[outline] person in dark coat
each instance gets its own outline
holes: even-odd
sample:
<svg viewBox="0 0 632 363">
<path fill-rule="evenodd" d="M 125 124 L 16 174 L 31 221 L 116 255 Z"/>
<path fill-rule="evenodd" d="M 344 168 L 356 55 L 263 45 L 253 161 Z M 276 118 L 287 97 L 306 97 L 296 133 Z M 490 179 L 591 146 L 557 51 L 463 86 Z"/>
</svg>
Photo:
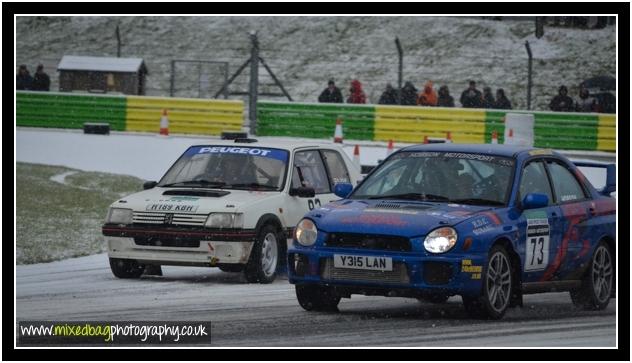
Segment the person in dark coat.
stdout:
<svg viewBox="0 0 632 363">
<path fill-rule="evenodd" d="M 343 103 L 343 98 L 340 89 L 335 86 L 335 82 L 333 80 L 329 80 L 327 88 L 322 92 L 318 98 L 318 101 L 322 103 Z"/>
<path fill-rule="evenodd" d="M 416 105 L 418 91 L 412 83 L 413 82 L 406 82 L 401 92 L 401 105 Z"/>
<path fill-rule="evenodd" d="M 462 93 L 460 100 L 462 107 L 469 108 L 481 108 L 483 99 L 482 98 L 482 93 L 476 89 L 476 82 L 472 80 L 469 83 L 469 87 L 465 90 Z"/>
<path fill-rule="evenodd" d="M 387 83 L 385 91 L 384 91 L 380 97 L 378 102 L 379 104 L 394 105 L 398 104 L 398 96 L 397 92 L 392 86 L 390 83 Z"/>
<path fill-rule="evenodd" d="M 455 107 L 454 103 L 454 99 L 449 93 L 449 91 L 448 86 L 443 86 L 439 87 L 437 105 L 439 107 Z"/>
<path fill-rule="evenodd" d="M 483 90 L 482 103 L 482 107 L 485 108 L 494 108 L 496 104 L 492 91 L 490 87 L 485 87 Z"/>
<path fill-rule="evenodd" d="M 36 72 L 33 78 L 32 90 L 37 91 L 50 91 L 50 79 L 48 75 L 44 72 L 44 68 L 41 63 L 37 68 Z"/>
<path fill-rule="evenodd" d="M 19 90 L 31 90 L 32 88 L 33 79 L 30 74 L 25 64 L 21 65 L 20 65 L 17 76 L 16 77 L 16 89 Z"/>
<path fill-rule="evenodd" d="M 549 106 L 552 111 L 565 112 L 570 112 L 574 111 L 573 103 L 574 103 L 572 98 L 568 96 L 568 91 L 566 86 L 562 85 L 558 91 L 558 95 L 553 98 L 550 103 Z"/>
<path fill-rule="evenodd" d="M 512 106 L 510 101 L 506 96 L 504 91 L 505 90 L 501 88 L 497 90 L 496 96 L 496 100 L 495 105 L 491 108 L 502 109 L 512 109 Z"/>
</svg>

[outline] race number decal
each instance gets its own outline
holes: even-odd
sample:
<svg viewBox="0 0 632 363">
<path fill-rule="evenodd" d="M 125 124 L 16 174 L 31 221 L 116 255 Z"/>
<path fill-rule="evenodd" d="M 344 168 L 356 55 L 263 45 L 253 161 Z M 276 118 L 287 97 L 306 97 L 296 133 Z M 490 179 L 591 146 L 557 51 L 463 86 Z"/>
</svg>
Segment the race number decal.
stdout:
<svg viewBox="0 0 632 363">
<path fill-rule="evenodd" d="M 526 253 L 525 266 L 525 271 L 535 271 L 545 269 L 548 264 L 549 256 L 550 230 L 548 219 L 527 219 Z"/>
</svg>

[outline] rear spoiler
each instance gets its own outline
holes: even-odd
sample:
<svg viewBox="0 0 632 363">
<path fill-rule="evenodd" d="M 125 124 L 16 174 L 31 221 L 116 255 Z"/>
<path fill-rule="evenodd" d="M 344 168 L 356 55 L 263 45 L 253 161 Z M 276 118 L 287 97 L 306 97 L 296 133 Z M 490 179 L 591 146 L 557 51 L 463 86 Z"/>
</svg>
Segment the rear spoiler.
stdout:
<svg viewBox="0 0 632 363">
<path fill-rule="evenodd" d="M 610 193 L 616 191 L 616 164 L 604 164 L 589 162 L 582 162 L 578 161 L 572 163 L 578 167 L 606 168 L 606 184 L 604 188 L 598 192 L 603 195 L 610 196 Z"/>
</svg>

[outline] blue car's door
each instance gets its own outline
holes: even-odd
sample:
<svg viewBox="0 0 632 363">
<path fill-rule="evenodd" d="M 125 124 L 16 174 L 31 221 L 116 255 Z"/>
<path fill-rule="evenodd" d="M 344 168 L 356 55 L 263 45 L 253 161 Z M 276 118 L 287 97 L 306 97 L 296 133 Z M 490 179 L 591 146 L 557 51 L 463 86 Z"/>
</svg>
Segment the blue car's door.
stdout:
<svg viewBox="0 0 632 363">
<path fill-rule="evenodd" d="M 523 282 L 534 282 L 546 280 L 547 271 L 556 263 L 556 259 L 562 248 L 562 234 L 560 230 L 563 220 L 560 207 L 556 204 L 544 163 L 541 159 L 532 159 L 522 168 L 519 184 L 519 199 L 530 193 L 546 194 L 550 202 L 547 207 L 523 210 L 518 220 L 519 240 L 518 238 L 516 249 L 521 259 Z"/>
<path fill-rule="evenodd" d="M 573 173 L 564 162 L 554 159 L 548 159 L 546 165 L 551 181 L 555 200 L 561 211 L 561 217 L 558 229 L 561 236 L 560 247 L 556 254 L 552 264 L 544 274 L 543 279 L 547 280 L 562 279 L 579 279 L 584 266 L 591 256 L 592 248 L 596 242 L 590 227 L 590 219 L 593 218 L 595 212 L 593 203 L 587 192 Z"/>
</svg>

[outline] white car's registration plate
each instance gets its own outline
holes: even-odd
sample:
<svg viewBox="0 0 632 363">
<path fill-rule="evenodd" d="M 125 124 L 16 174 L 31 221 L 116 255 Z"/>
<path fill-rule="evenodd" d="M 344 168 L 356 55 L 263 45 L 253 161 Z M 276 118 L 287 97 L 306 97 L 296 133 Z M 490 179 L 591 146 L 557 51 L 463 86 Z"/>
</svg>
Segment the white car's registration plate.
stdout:
<svg viewBox="0 0 632 363">
<path fill-rule="evenodd" d="M 334 254 L 334 267 L 339 268 L 361 269 L 366 270 L 391 271 L 393 270 L 392 262 L 392 258 L 388 257 L 374 256 L 367 256 L 345 255 Z"/>
</svg>

